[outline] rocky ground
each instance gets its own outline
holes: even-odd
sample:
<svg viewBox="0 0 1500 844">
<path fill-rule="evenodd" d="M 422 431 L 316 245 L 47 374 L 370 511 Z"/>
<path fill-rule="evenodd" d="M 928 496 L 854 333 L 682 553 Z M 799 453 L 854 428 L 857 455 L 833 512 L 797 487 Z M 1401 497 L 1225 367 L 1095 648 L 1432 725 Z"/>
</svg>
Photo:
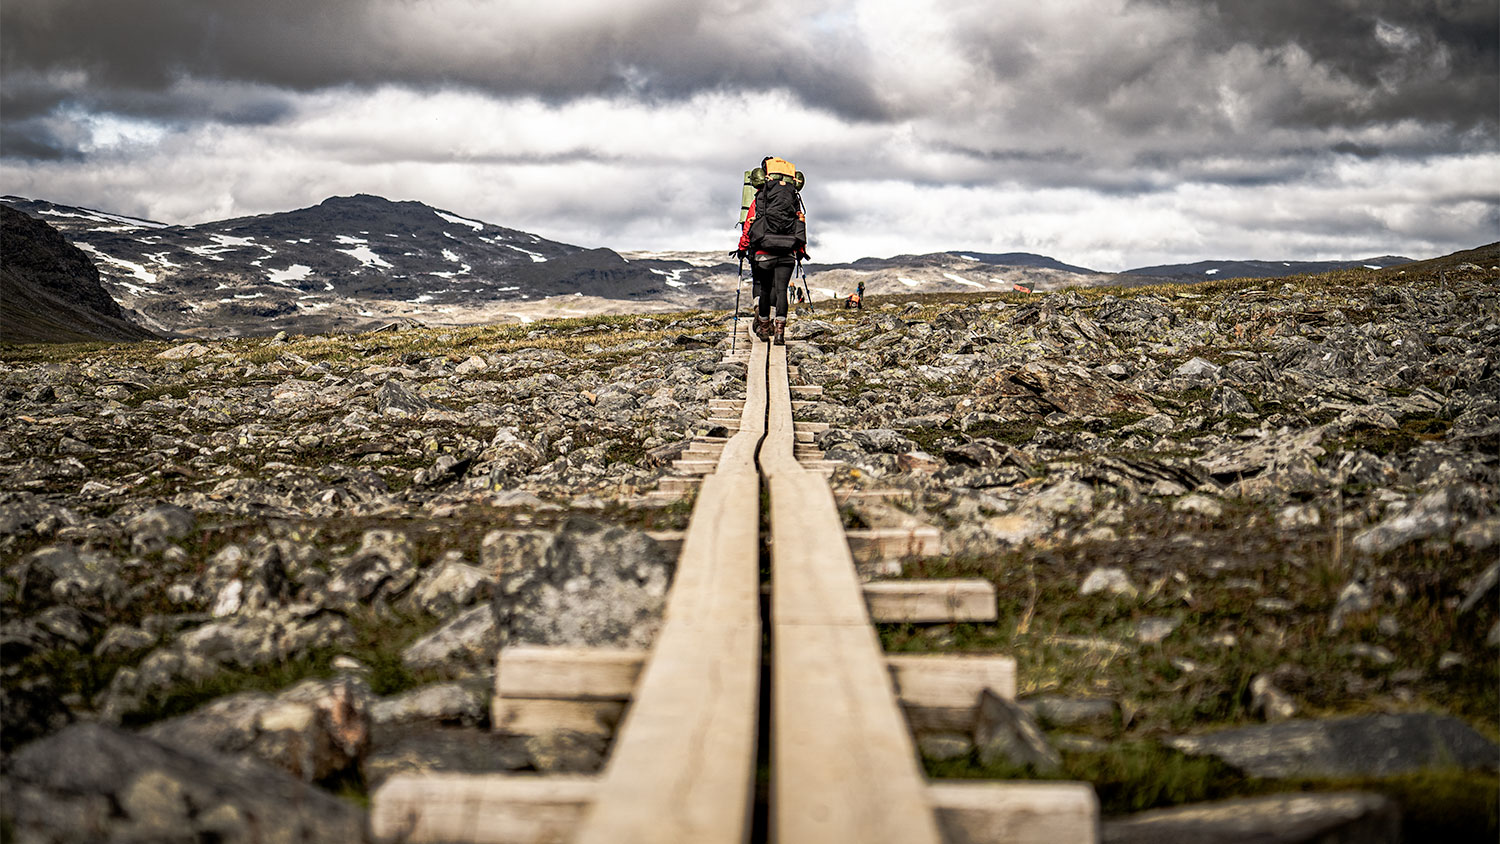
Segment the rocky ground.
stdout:
<svg viewBox="0 0 1500 844">
<path fill-rule="evenodd" d="M 1022 767 L 963 737 L 924 744 L 930 772 L 944 776 L 1069 776 L 1094 780 L 1110 814 L 1222 797 L 1356 785 L 1395 797 L 1415 827 L 1493 837 L 1500 710 L 1496 581 L 1500 539 L 1500 255 L 1493 249 L 1440 265 L 1190 287 L 876 300 L 863 313 L 824 309 L 794 319 L 792 355 L 804 381 L 827 389 L 800 417 L 832 423 L 821 439 L 841 485 L 908 489 L 906 499 L 845 509 L 851 527 L 930 523 L 944 528 L 944 556 L 905 562 L 904 576 L 959 574 L 993 579 L 1001 596 L 998 624 L 883 628 L 888 650 L 1003 650 L 1018 657 L 1022 698 L 1046 729 L 1053 756 Z M 709 399 L 743 395 L 743 366 L 723 363 L 724 315 L 695 313 L 343 336 L 0 349 L 0 660 L 3 664 L 4 827 L 27 840 L 242 840 L 267 825 L 327 841 L 357 837 L 365 793 L 394 770 L 591 770 L 606 749 L 589 740 L 510 740 L 486 731 L 492 654 L 502 641 L 591 644 L 647 642 L 673 567 L 645 530 L 683 528 L 690 506 L 642 500 L 689 437 L 705 431 Z M 1319 771 L 1267 767 L 1233 748 L 1300 740 L 1231 730 L 1310 730 L 1330 748 L 1384 731 L 1403 760 Z"/>
</svg>

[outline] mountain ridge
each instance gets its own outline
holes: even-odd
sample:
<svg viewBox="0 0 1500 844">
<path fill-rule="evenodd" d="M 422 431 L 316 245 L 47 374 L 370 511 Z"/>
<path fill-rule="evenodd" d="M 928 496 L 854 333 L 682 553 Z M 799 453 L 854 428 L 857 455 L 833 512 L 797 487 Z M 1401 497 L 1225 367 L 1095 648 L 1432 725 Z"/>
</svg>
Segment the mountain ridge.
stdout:
<svg viewBox="0 0 1500 844">
<path fill-rule="evenodd" d="M 169 225 L 39 200 L 5 196 L 0 202 L 37 217 L 55 220 L 62 233 L 95 259 L 114 298 L 141 313 L 152 328 L 209 336 L 354 330 L 376 326 L 413 310 L 496 308 L 557 296 L 585 296 L 624 301 L 653 300 L 668 292 L 664 277 L 645 266 L 632 264 L 613 251 L 558 243 L 522 231 L 467 218 L 414 201 L 397 202 L 370 195 L 330 198 L 306 208 L 190 225 Z"/>
<path fill-rule="evenodd" d="M 155 338 L 153 333 L 133 323 L 101 284 L 99 272 L 86 253 L 71 244 L 57 230 L 43 221 L 0 205 L 0 318 L 0 341 L 15 343 L 69 341 L 129 341 Z"/>
<path fill-rule="evenodd" d="M 730 307 L 741 284 L 740 269 L 720 252 L 626 252 L 568 244 L 413 201 L 357 194 L 331 197 L 305 208 L 181 225 L 15 196 L 0 197 L 0 203 L 49 221 L 93 259 L 111 296 L 156 331 L 206 337 L 364 330 L 393 322 L 448 324 L 526 321 L 551 316 Z M 842 299 L 862 284 L 870 295 L 1028 290 L 1044 292 L 1067 287 L 1185 282 L 1241 277 L 1275 277 L 1410 260 L 1393 256 L 1347 262 L 1205 261 L 1105 273 L 1032 252 L 947 251 L 808 265 L 807 291 L 815 300 Z"/>
</svg>

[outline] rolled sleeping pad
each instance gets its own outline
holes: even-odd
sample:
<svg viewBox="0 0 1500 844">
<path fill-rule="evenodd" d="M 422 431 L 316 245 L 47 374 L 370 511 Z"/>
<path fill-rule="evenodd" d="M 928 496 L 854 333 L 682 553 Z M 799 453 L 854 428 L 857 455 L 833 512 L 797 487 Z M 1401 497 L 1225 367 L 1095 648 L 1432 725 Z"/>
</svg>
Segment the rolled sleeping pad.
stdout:
<svg viewBox="0 0 1500 844">
<path fill-rule="evenodd" d="M 738 222 L 740 226 L 743 226 L 749 210 L 750 205 L 754 199 L 757 191 L 756 187 L 752 184 L 752 171 L 748 170 L 744 172 L 744 179 L 742 187 L 742 199 Z"/>
</svg>

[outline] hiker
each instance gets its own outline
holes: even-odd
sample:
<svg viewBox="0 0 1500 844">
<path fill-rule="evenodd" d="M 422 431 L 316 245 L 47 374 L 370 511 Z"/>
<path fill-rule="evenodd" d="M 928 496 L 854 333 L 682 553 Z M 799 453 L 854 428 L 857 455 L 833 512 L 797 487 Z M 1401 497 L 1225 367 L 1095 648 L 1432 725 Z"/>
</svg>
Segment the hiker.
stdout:
<svg viewBox="0 0 1500 844">
<path fill-rule="evenodd" d="M 844 305 L 845 309 L 863 309 L 863 303 L 865 287 L 864 281 L 860 280 L 857 285 L 856 292 L 847 297 Z"/>
<path fill-rule="evenodd" d="M 777 157 L 765 157 L 760 168 L 764 183 L 748 206 L 736 254 L 751 258 L 752 278 L 760 294 L 753 330 L 762 340 L 785 346 L 785 326 L 788 307 L 788 289 L 798 261 L 807 258 L 805 217 L 798 192 L 803 180 L 791 163 Z"/>
</svg>

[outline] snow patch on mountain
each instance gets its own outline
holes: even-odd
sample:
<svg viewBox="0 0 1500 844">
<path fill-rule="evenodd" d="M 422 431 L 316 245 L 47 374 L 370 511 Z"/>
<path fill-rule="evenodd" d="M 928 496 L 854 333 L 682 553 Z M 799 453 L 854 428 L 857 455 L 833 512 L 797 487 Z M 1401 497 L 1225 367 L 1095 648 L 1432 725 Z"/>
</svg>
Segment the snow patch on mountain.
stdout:
<svg viewBox="0 0 1500 844">
<path fill-rule="evenodd" d="M 477 232 L 483 230 L 484 224 L 478 221 L 468 219 L 438 211 L 434 209 L 434 213 L 440 218 L 448 222 L 468 226 Z"/>
<path fill-rule="evenodd" d="M 544 263 L 548 260 L 546 256 L 509 244 L 504 244 L 509 248 L 527 255 L 531 258 L 533 262 L 540 263 Z"/>
<path fill-rule="evenodd" d="M 271 269 L 267 278 L 270 283 L 290 286 L 290 282 L 299 281 L 308 278 L 312 271 L 311 267 L 301 264 L 294 264 L 285 269 L 279 270 Z"/>
<path fill-rule="evenodd" d="M 94 256 L 96 260 L 115 265 L 129 271 L 132 276 L 138 278 L 147 285 L 155 285 L 158 281 L 157 275 L 146 269 L 143 265 L 114 257 L 104 253 L 91 244 L 82 243 L 78 244 L 79 248 Z M 121 282 L 128 288 L 135 288 L 130 291 L 136 293 L 144 289 Z M 156 292 L 149 290 L 144 290 L 144 292 Z"/>
<path fill-rule="evenodd" d="M 364 267 L 388 269 L 394 266 L 382 258 L 366 245 L 362 245 L 352 249 L 340 249 L 335 251 L 348 255 L 359 261 Z"/>
<path fill-rule="evenodd" d="M 957 283 L 977 288 L 983 288 L 982 284 L 962 277 L 954 273 L 945 273 L 941 274 L 946 278 Z"/>
<path fill-rule="evenodd" d="M 664 283 L 672 287 L 681 289 L 687 287 L 686 283 L 679 279 L 684 271 L 683 269 L 678 269 L 667 271 L 651 267 L 650 271 L 654 274 L 659 275 L 664 277 Z"/>
</svg>

